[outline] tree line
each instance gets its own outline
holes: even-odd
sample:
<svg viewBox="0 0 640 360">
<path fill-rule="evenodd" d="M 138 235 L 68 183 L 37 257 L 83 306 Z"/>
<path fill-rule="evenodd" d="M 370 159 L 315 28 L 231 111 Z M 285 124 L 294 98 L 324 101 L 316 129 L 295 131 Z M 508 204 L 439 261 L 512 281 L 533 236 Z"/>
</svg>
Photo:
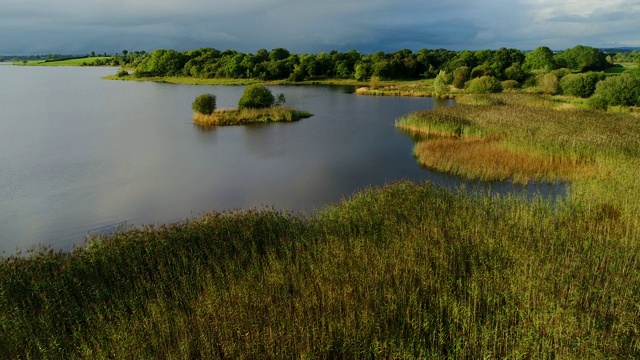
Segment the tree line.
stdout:
<svg viewBox="0 0 640 360">
<path fill-rule="evenodd" d="M 269 51 L 261 49 L 254 53 L 244 53 L 233 50 L 222 51 L 212 48 L 203 48 L 180 52 L 172 50 L 159 49 L 152 52 L 119 59 L 120 65 L 133 65 L 136 77 L 181 76 L 203 78 L 229 78 L 300 81 L 329 78 L 365 81 L 375 76 L 381 79 L 414 79 L 435 78 L 441 70 L 450 73 L 461 67 L 468 67 L 471 78 L 489 75 L 501 80 L 523 81 L 530 72 L 536 70 L 551 70 L 563 68 L 579 72 L 603 70 L 613 65 L 614 58 L 593 47 L 579 45 L 556 54 L 545 45 L 529 52 L 511 48 L 501 48 L 497 50 L 457 51 L 442 49 L 422 49 L 415 52 L 405 49 L 389 53 L 378 52 L 366 54 L 353 50 L 342 52 L 334 51 L 315 54 L 295 54 L 283 48 L 276 48 Z"/>
<path fill-rule="evenodd" d="M 637 87 L 640 81 L 640 72 L 636 71 L 614 77 L 606 77 L 603 71 L 619 62 L 640 61 L 640 54 L 636 51 L 625 54 L 620 53 L 612 55 L 593 47 L 578 45 L 557 53 L 544 45 L 528 52 L 510 48 L 501 48 L 496 50 L 454 51 L 443 49 L 422 49 L 415 52 L 405 49 L 389 53 L 379 52 L 366 54 L 353 50 L 345 52 L 332 51 L 315 54 L 295 54 L 283 48 L 261 49 L 254 54 L 228 50 L 222 51 L 212 48 L 203 48 L 185 51 L 159 49 L 151 52 L 126 52 L 114 57 L 112 61 L 122 66 L 133 67 L 135 77 L 167 77 L 222 78 L 300 81 L 326 79 L 353 79 L 359 81 L 367 81 L 371 79 L 400 80 L 435 79 L 435 96 L 446 93 L 451 86 L 471 92 L 496 92 L 508 88 L 528 87 L 545 94 L 564 94 L 588 98 L 592 97 L 596 92 L 598 84 L 602 89 L 592 103 L 594 107 L 605 107 L 609 105 L 640 105 Z M 627 94 L 623 101 L 616 93 Z"/>
</svg>

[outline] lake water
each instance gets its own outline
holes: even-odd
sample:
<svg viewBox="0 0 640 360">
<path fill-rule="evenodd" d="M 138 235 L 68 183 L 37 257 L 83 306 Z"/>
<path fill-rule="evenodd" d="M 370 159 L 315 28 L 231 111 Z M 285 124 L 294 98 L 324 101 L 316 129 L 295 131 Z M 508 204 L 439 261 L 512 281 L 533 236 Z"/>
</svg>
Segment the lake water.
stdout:
<svg viewBox="0 0 640 360">
<path fill-rule="evenodd" d="M 350 87 L 305 86 L 271 87 L 273 93 L 284 93 L 290 106 L 313 113 L 313 117 L 295 123 L 203 129 L 191 123 L 191 101 L 202 93 L 216 93 L 218 107 L 235 107 L 244 89 L 240 86 L 191 86 L 144 82 L 105 81 L 100 77 L 116 73 L 115 68 L 90 68 L 1 66 L 0 74 L 0 251 L 6 255 L 40 244 L 66 250 L 82 244 L 89 233 L 111 232 L 123 222 L 133 225 L 179 221 L 208 211 L 269 206 L 288 211 L 309 213 L 370 185 L 380 185 L 400 179 L 427 180 L 443 186 L 458 186 L 462 179 L 421 169 L 412 155 L 413 141 L 393 127 L 395 119 L 412 111 L 453 104 L 426 98 L 371 97 L 352 95 Z M 562 193 L 562 185 L 515 186 L 509 183 L 471 183 L 499 193 L 540 191 L 543 195 Z"/>
</svg>

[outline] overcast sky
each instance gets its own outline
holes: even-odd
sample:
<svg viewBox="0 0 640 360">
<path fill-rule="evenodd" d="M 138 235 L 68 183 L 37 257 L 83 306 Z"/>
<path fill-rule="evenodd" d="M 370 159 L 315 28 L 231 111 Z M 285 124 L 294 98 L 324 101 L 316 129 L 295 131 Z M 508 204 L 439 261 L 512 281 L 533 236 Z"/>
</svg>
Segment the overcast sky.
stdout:
<svg viewBox="0 0 640 360">
<path fill-rule="evenodd" d="M 389 52 L 406 48 L 413 50 L 443 48 L 451 50 L 513 48 L 527 50 L 543 45 L 559 50 L 580 44 L 598 47 L 640 46 L 640 0 L 437 0 L 133 0 L 0 0 L 0 54 L 43 54 L 54 53 L 75 54 L 120 52 L 124 49 L 150 51 L 160 48 L 182 50 L 209 47 L 255 53 L 257 49 L 283 47 L 295 53 L 314 53 L 331 50 L 346 51 L 352 49 L 367 53 L 379 50 Z"/>
</svg>

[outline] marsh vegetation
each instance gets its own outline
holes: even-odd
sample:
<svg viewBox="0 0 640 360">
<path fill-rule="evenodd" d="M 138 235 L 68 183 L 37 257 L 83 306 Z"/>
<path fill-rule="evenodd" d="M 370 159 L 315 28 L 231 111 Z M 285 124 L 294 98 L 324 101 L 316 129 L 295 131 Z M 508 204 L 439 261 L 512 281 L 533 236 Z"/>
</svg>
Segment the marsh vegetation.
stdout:
<svg viewBox="0 0 640 360">
<path fill-rule="evenodd" d="M 192 108 L 194 112 L 193 120 L 195 124 L 203 126 L 230 125 L 240 125 L 258 123 L 281 122 L 286 122 L 297 121 L 303 118 L 312 117 L 311 113 L 305 112 L 282 106 L 286 100 L 285 95 L 281 93 L 276 97 L 266 86 L 258 84 L 252 84 L 245 88 L 242 95 L 238 101 L 238 109 L 218 109 L 216 112 L 216 98 L 214 94 L 203 94 L 197 97 L 192 104 Z"/>
<path fill-rule="evenodd" d="M 413 153 L 424 166 L 472 178 L 503 179 L 524 183 L 539 180 L 571 182 L 568 197 L 554 200 L 478 193 L 404 181 L 364 190 L 343 201 L 306 215 L 268 209 L 209 213 L 198 218 L 173 224 L 127 229 L 89 239 L 86 245 L 66 253 L 45 249 L 3 259 L 0 263 L 0 309 L 11 309 L 0 314 L 0 352 L 11 358 L 343 358 L 634 358 L 640 357 L 640 203 L 637 170 L 640 165 L 640 123 L 633 109 L 615 107 L 605 111 L 586 109 L 586 100 L 559 101 L 557 96 L 510 93 L 459 97 L 457 106 L 412 113 L 398 120 L 396 125 L 419 138 Z M 563 86 L 554 72 L 538 73 L 539 88 Z M 542 49 L 523 68 L 548 64 L 548 53 Z M 482 79 L 490 68 L 473 69 Z M 572 65 L 568 54 L 563 64 Z"/>
<path fill-rule="evenodd" d="M 269 210 L 209 214 L 193 221 L 120 232 L 110 237 L 95 237 L 84 248 L 68 253 L 41 252 L 27 257 L 13 257 L 0 262 L 0 305 L 7 310 L 0 315 L 0 349 L 7 357 L 92 358 L 125 357 L 154 358 L 347 357 L 467 358 L 534 357 L 637 357 L 640 353 L 637 335 L 640 286 L 638 220 L 618 207 L 590 202 L 550 202 L 540 199 L 529 201 L 519 197 L 470 196 L 467 192 L 448 191 L 431 185 L 403 182 L 364 191 L 352 198 L 307 217 Z"/>
</svg>

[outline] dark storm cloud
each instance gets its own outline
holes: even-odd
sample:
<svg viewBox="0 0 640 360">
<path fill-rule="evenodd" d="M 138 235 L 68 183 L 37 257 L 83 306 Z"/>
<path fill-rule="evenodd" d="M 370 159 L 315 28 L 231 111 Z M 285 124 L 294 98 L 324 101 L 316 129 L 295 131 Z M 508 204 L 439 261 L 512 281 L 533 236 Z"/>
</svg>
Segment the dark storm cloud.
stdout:
<svg viewBox="0 0 640 360">
<path fill-rule="evenodd" d="M 306 0 L 222 0 L 218 1 L 196 0 L 171 1 L 167 0 L 61 0 L 54 2 L 47 0 L 4 0 L 0 5 L 0 53 L 86 53 L 92 51 L 113 53 L 124 49 L 149 51 L 158 48 L 182 50 L 205 47 L 253 52 L 261 48 L 284 47 L 295 52 L 312 52 L 355 49 L 365 52 L 428 48 L 469 49 L 508 47 L 527 49 L 542 45 L 564 48 L 579 44 L 597 46 L 614 43 L 638 47 L 639 22 L 634 21 L 640 14 L 640 1 L 612 1 L 603 6 L 599 1 L 511 0 L 476 1 L 466 0 L 436 1 L 414 0 L 326 0 L 321 2 Z"/>
</svg>

